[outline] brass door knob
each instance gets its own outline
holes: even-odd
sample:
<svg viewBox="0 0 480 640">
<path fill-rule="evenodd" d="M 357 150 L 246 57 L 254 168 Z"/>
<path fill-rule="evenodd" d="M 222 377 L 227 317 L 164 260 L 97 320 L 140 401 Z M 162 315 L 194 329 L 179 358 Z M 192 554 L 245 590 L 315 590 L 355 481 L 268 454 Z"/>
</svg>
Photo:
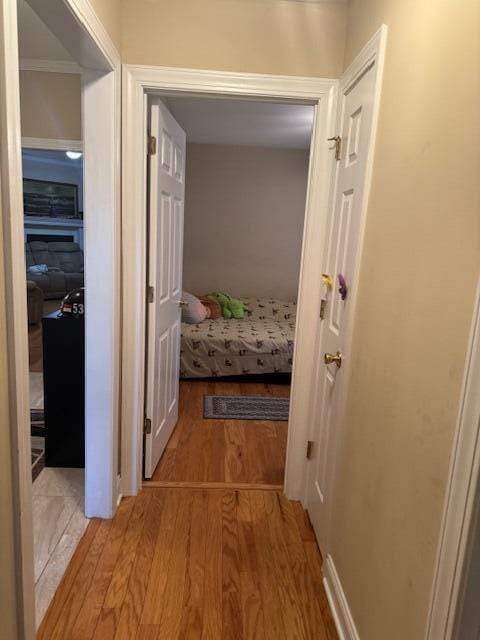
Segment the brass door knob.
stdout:
<svg viewBox="0 0 480 640">
<path fill-rule="evenodd" d="M 336 364 L 337 368 L 340 368 L 342 363 L 342 355 L 338 350 L 336 354 L 325 353 L 324 356 L 324 361 L 326 365 L 332 364 Z"/>
<path fill-rule="evenodd" d="M 187 307 L 189 304 L 189 302 L 184 300 L 179 300 L 178 303 L 180 307 Z"/>
</svg>

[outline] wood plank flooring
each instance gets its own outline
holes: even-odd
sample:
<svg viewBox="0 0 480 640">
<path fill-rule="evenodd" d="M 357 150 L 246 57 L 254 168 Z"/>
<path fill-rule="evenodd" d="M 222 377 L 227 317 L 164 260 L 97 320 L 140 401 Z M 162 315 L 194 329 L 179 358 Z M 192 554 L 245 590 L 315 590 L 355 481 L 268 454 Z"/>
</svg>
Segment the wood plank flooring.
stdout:
<svg viewBox="0 0 480 640">
<path fill-rule="evenodd" d="M 262 484 L 279 486 L 283 485 L 288 423 L 284 421 L 220 420 L 203 418 L 203 395 L 236 395 L 289 396 L 290 385 L 226 382 L 180 381 L 179 420 L 153 476 L 152 481 Z"/>
<path fill-rule="evenodd" d="M 38 632 L 37 640 L 175 640 L 181 638 L 205 640 L 338 640 L 322 584 L 321 559 L 308 518 L 299 503 L 290 502 L 279 492 L 259 491 L 168 489 L 145 488 L 138 497 L 123 499 L 114 519 L 110 521 L 92 520 L 74 555 L 60 586 Z"/>
</svg>

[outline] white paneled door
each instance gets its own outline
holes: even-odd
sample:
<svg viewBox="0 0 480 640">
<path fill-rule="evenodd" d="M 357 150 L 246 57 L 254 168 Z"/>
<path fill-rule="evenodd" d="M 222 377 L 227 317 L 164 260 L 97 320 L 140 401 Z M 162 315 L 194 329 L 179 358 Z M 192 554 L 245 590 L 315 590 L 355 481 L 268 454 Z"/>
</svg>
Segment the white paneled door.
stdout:
<svg viewBox="0 0 480 640">
<path fill-rule="evenodd" d="M 150 125 L 151 135 L 155 140 L 149 158 L 149 235 L 148 282 L 150 294 L 148 309 L 146 397 L 146 419 L 144 474 L 147 479 L 151 477 L 178 419 L 178 409 L 181 303 L 182 283 L 182 259 L 184 212 L 186 135 L 160 100 L 153 97 L 150 103 Z"/>
<path fill-rule="evenodd" d="M 341 401 L 345 391 L 345 365 L 349 357 L 347 337 L 352 314 L 352 298 L 361 229 L 361 222 L 368 157 L 372 132 L 373 112 L 375 99 L 376 69 L 373 63 L 360 76 L 345 78 L 340 82 L 337 127 L 341 140 L 336 152 L 338 158 L 333 176 L 330 216 L 324 266 L 322 316 L 317 356 L 316 389 L 313 424 L 311 458 L 309 466 L 307 490 L 307 506 L 322 552 L 326 554 L 331 503 L 330 489 L 333 471 Z"/>
</svg>

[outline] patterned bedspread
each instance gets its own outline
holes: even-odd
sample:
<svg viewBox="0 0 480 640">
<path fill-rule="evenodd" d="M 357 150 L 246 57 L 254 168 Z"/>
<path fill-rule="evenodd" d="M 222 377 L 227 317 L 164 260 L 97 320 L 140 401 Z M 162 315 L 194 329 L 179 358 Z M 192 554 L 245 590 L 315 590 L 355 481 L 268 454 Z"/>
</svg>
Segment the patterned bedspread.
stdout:
<svg viewBox="0 0 480 640">
<path fill-rule="evenodd" d="M 268 299 L 242 298 L 248 309 L 247 315 L 241 320 L 219 318 L 215 320 L 207 320 L 197 325 L 182 323 L 180 375 L 183 378 L 290 372 L 292 368 L 296 314 L 296 303 Z"/>
</svg>

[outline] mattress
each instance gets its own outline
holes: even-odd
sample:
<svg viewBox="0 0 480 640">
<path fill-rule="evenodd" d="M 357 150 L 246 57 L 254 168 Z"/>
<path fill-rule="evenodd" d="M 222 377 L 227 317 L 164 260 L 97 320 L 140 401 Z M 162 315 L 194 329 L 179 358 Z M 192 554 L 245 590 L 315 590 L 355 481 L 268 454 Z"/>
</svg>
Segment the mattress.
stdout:
<svg viewBox="0 0 480 640">
<path fill-rule="evenodd" d="M 240 320 L 220 318 L 215 320 L 207 320 L 197 325 L 182 323 L 181 339 L 180 374 L 181 378 L 207 377 L 290 372 L 292 368 L 296 314 L 296 303 L 271 299 L 241 298 L 248 310 L 244 319 Z"/>
</svg>

